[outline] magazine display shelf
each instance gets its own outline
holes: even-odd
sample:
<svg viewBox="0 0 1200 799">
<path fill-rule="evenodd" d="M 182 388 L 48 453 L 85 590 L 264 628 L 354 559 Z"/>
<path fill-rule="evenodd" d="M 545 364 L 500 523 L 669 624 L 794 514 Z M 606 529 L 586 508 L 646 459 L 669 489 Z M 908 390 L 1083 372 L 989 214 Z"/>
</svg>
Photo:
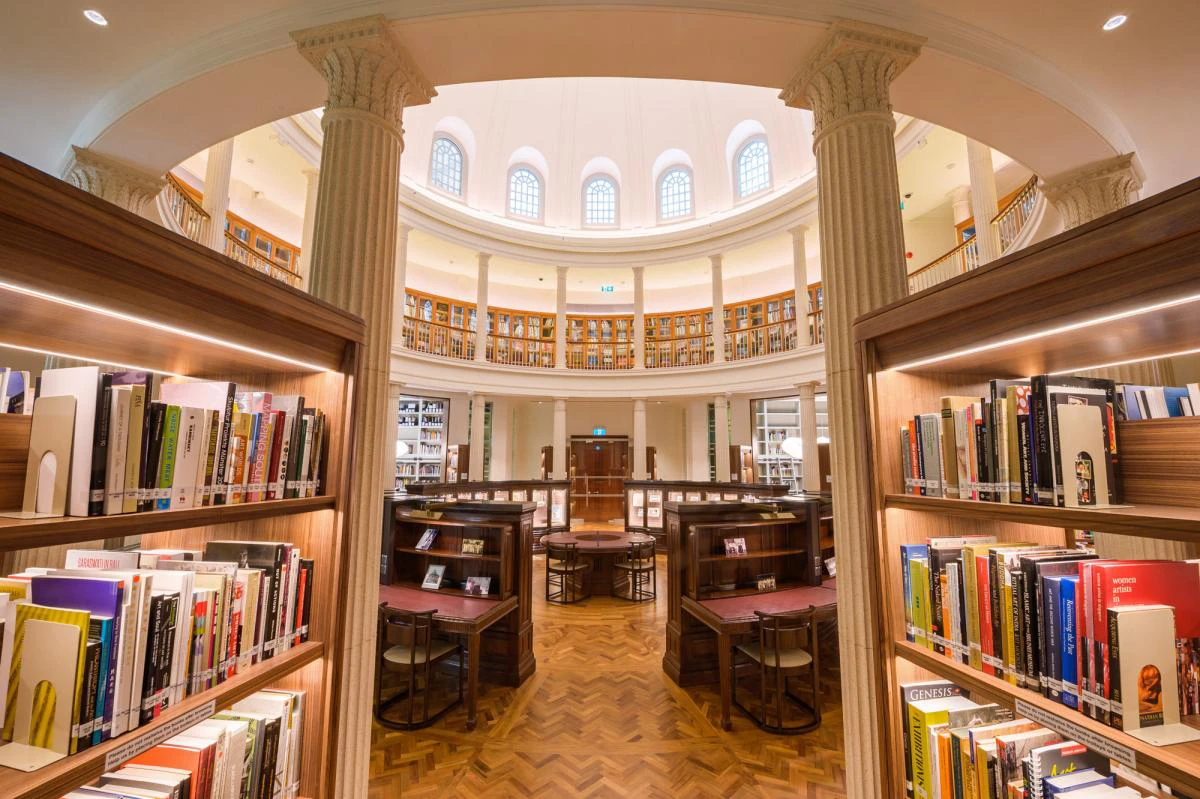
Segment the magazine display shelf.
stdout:
<svg viewBox="0 0 1200 799">
<path fill-rule="evenodd" d="M 203 548 L 207 541 L 234 538 L 295 543 L 316 565 L 309 641 L 251 667 L 214 688 L 189 696 L 149 724 L 30 773 L 0 768 L 0 795 L 14 799 L 53 799 L 89 781 L 106 769 L 107 754 L 161 730 L 179 717 L 213 702 L 218 711 L 261 688 L 275 687 L 307 691 L 300 796 L 332 797 L 334 754 L 341 745 L 336 715 L 346 602 L 336 595 L 345 581 L 345 537 L 353 510 L 343 503 L 352 463 L 348 432 L 356 401 L 354 387 L 365 330 L 361 319 L 10 158 L 0 154 L 0 307 L 3 311 L 0 344 L 101 364 L 119 364 L 164 373 L 164 380 L 220 379 L 275 393 L 301 394 L 328 417 L 329 437 L 319 497 L 92 518 L 68 517 L 0 522 L 0 569 L 9 574 L 19 553 L 22 564 L 61 567 L 64 546 L 140 534 L 143 547 Z M 11 418 L 0 423 L 0 497 L 20 496 L 25 469 L 15 467 L 28 440 L 28 425 Z"/>
<path fill-rule="evenodd" d="M 863 403 L 856 412 L 870 434 L 870 471 L 861 477 L 873 487 L 873 563 L 881 564 L 871 579 L 880 583 L 879 676 L 881 683 L 880 706 L 890 795 L 904 795 L 899 681 L 934 676 L 948 679 L 1071 736 L 1087 737 L 1089 747 L 1132 761 L 1137 770 L 1190 794 L 1200 793 L 1200 743 L 1153 746 L 1026 689 L 1015 686 L 906 641 L 898 546 L 965 532 L 995 534 L 999 540 L 1071 546 L 1075 529 L 1200 543 L 1200 502 L 1186 447 L 1179 447 L 1177 476 L 1148 456 L 1148 422 L 1122 422 L 1117 426 L 1126 506 L 1079 509 L 980 502 L 903 494 L 898 431 L 901 422 L 939 407 L 940 395 L 983 395 L 987 380 L 1059 372 L 1070 373 L 1195 349 L 1200 346 L 1200 184 L 1196 179 L 859 318 L 854 325 Z M 1199 419 L 1164 420 L 1195 433 Z M 1200 727 L 1198 717 L 1185 717 L 1184 723 Z"/>
</svg>

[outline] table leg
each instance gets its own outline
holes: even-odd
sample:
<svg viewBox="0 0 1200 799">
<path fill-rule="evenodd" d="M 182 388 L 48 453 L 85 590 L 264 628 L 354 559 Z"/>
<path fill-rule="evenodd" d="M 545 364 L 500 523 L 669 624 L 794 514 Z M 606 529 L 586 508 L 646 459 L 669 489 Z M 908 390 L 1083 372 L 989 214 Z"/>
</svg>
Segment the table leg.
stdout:
<svg viewBox="0 0 1200 799">
<path fill-rule="evenodd" d="M 717 636 L 719 678 L 721 701 L 721 728 L 726 731 L 732 730 L 731 718 L 731 635 L 720 631 Z"/>
<path fill-rule="evenodd" d="M 476 726 L 476 718 L 480 657 L 480 632 L 474 630 L 468 634 L 467 712 L 467 731 L 474 730 Z"/>
</svg>

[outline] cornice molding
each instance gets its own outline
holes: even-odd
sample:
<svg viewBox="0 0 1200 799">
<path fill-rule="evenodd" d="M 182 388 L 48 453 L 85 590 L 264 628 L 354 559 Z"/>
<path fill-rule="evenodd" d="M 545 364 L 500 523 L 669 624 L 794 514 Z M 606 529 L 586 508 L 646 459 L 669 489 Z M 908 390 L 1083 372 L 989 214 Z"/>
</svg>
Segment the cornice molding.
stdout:
<svg viewBox="0 0 1200 799">
<path fill-rule="evenodd" d="M 73 147 L 70 159 L 63 171 L 63 179 L 73 185 L 120 207 L 135 213 L 141 213 L 145 206 L 159 194 L 166 185 L 165 177 L 153 175 L 124 162 L 84 148 Z"/>
<path fill-rule="evenodd" d="M 1042 192 L 1062 217 L 1065 229 L 1069 229 L 1125 207 L 1133 201 L 1144 182 L 1134 154 L 1128 153 L 1081 167 L 1047 179 L 1042 184 Z"/>
</svg>

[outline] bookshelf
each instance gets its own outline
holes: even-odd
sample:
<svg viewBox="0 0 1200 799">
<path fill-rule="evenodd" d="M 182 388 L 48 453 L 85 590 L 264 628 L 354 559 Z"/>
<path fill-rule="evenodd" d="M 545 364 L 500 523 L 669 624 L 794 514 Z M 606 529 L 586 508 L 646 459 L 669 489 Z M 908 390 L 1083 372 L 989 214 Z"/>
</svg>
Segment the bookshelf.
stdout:
<svg viewBox="0 0 1200 799">
<path fill-rule="evenodd" d="M 753 401 L 754 432 L 753 441 L 756 478 L 759 482 L 782 482 L 799 491 L 803 478 L 802 461 L 782 452 L 781 443 L 788 437 L 800 437 L 800 401 L 797 396 L 762 399 Z M 828 425 L 827 394 L 821 393 L 815 396 L 818 440 L 828 440 Z"/>
<path fill-rule="evenodd" d="M 1200 792 L 1200 742 L 1159 747 L 1146 743 L 1054 701 L 906 641 L 898 549 L 901 544 L 923 542 L 926 537 L 970 532 L 995 534 L 1000 541 L 1071 545 L 1075 528 L 1142 538 L 1200 543 L 1200 505 L 1190 475 L 1189 447 L 1178 447 L 1174 471 L 1149 426 L 1176 423 L 1169 435 L 1194 433 L 1195 419 L 1117 423 L 1126 505 L 1117 507 L 1063 508 L 915 496 L 903 493 L 897 430 L 902 420 L 938 408 L 940 395 L 983 395 L 985 380 L 1058 372 L 1073 373 L 1135 360 L 1194 351 L 1200 344 L 1200 181 L 1191 181 L 859 318 L 853 325 L 863 384 L 863 406 L 855 410 L 870 428 L 871 473 L 878 513 L 870 513 L 875 534 L 871 539 L 881 602 L 879 670 L 884 685 L 879 710 L 889 764 L 903 763 L 898 681 L 933 676 L 953 680 L 988 701 L 996 701 L 1190 795 Z M 890 793 L 903 793 L 903 769 L 889 771 Z M 1200 717 L 1190 716 L 1183 723 L 1200 727 Z"/>
<path fill-rule="evenodd" d="M 434 497 L 449 501 L 478 501 L 533 502 L 535 506 L 532 531 L 534 551 L 542 551 L 541 539 L 545 534 L 570 530 L 570 480 L 507 480 L 503 481 L 462 481 L 455 483 L 424 483 L 411 486 L 409 493 L 427 497 Z"/>
<path fill-rule="evenodd" d="M 0 523 L 0 567 L 9 573 L 18 557 L 22 564 L 62 567 L 62 546 L 141 534 L 143 547 L 202 548 L 208 540 L 238 539 L 294 543 L 316 563 L 310 641 L 248 668 L 236 677 L 173 705 L 157 720 L 29 774 L 0 768 L 0 795 L 17 799 L 50 799 L 87 782 L 104 770 L 109 752 L 161 730 L 179 717 L 212 701 L 218 710 L 267 685 L 307 691 L 301 796 L 332 797 L 332 755 L 341 744 L 335 718 L 344 626 L 338 592 L 346 577 L 344 532 L 354 511 L 343 502 L 352 454 L 346 429 L 353 412 L 355 380 L 365 331 L 362 320 L 5 156 L 0 156 L 0 231 L 3 271 L 0 281 L 0 305 L 6 312 L 0 343 L 95 363 L 123 364 L 164 373 L 169 381 L 190 377 L 236 381 L 241 386 L 283 394 L 298 393 L 327 414 L 330 435 L 320 497 L 93 518 L 64 517 Z M 0 447 L 7 463 L 21 446 L 18 420 L 5 419 L 0 431 Z M 6 496 L 24 472 L 0 470 Z"/>
<path fill-rule="evenodd" d="M 439 482 L 443 480 L 443 472 L 447 459 L 447 440 L 449 401 L 443 398 L 403 395 L 399 398 L 397 407 L 398 441 L 404 441 L 408 451 L 404 455 L 396 455 L 397 484 L 406 485 L 415 482 Z"/>
</svg>

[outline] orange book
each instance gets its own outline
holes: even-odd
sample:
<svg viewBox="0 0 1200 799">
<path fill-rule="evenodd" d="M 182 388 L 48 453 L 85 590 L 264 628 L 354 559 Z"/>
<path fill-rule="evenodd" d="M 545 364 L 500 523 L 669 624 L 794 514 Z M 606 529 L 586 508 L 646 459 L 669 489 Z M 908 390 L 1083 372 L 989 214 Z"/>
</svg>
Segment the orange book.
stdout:
<svg viewBox="0 0 1200 799">
<path fill-rule="evenodd" d="M 207 766 L 210 772 L 212 767 L 211 747 L 205 747 L 177 745 L 167 742 L 154 747 L 129 761 L 129 764 L 156 767 L 166 767 L 184 770 L 192 773 L 188 799 L 197 799 L 211 795 L 202 789 Z"/>
</svg>

